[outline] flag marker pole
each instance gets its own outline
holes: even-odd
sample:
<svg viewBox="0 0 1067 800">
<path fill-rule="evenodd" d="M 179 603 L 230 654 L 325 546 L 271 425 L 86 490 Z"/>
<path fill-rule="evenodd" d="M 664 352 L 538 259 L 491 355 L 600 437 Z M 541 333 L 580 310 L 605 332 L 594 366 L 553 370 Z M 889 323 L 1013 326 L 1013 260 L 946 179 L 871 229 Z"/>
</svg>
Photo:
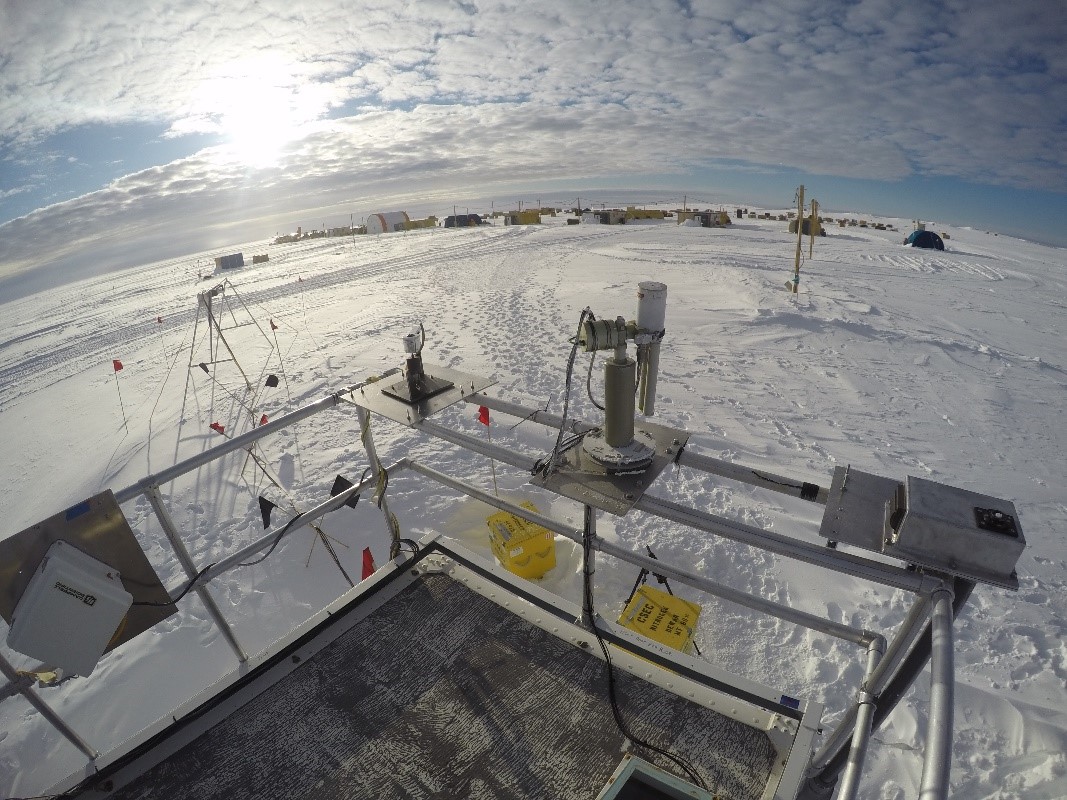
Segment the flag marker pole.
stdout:
<svg viewBox="0 0 1067 800">
<path fill-rule="evenodd" d="M 118 373 L 122 368 L 121 362 L 117 360 L 113 360 L 113 368 L 115 373 L 116 383 L 116 388 L 118 393 L 118 397 L 123 418 L 124 426 L 128 434 L 128 424 L 121 395 L 120 383 L 119 382 Z"/>
<path fill-rule="evenodd" d="M 489 443 L 492 444 L 491 438 L 490 427 L 489 409 L 484 406 L 479 406 L 479 421 L 486 426 L 487 438 Z M 490 457 L 494 490 L 494 494 L 499 498 L 499 493 L 494 459 Z"/>
<path fill-rule="evenodd" d="M 164 362 L 169 361 L 169 356 L 166 349 L 162 331 L 162 327 L 163 321 L 162 317 L 157 317 L 157 329 L 159 333 L 162 348 L 164 356 Z"/>
</svg>

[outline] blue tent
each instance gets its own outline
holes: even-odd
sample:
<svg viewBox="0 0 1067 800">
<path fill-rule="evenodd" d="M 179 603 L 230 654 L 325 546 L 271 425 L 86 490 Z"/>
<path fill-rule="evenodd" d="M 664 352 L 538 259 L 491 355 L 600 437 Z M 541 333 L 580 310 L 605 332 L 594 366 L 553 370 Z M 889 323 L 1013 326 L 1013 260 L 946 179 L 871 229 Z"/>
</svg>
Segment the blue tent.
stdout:
<svg viewBox="0 0 1067 800">
<path fill-rule="evenodd" d="M 944 250 L 944 244 L 941 238 L 937 234 L 930 231 L 922 230 L 916 230 L 905 240 L 904 244 L 919 248 Z"/>
</svg>

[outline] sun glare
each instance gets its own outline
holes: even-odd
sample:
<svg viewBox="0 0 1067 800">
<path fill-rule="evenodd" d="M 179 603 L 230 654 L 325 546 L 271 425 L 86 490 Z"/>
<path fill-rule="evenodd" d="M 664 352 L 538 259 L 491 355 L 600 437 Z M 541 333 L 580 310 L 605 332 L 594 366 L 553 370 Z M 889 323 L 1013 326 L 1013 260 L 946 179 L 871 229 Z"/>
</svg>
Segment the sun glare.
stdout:
<svg viewBox="0 0 1067 800">
<path fill-rule="evenodd" d="M 278 165 L 288 144 L 300 138 L 311 123 L 320 117 L 326 106 L 320 98 L 314 98 L 313 86 L 301 86 L 300 81 L 287 71 L 256 65 L 246 64 L 239 68 L 232 66 L 229 74 L 211 79 L 202 87 L 200 104 L 212 121 L 216 131 L 226 137 L 225 154 L 251 167 L 264 168 Z"/>
</svg>

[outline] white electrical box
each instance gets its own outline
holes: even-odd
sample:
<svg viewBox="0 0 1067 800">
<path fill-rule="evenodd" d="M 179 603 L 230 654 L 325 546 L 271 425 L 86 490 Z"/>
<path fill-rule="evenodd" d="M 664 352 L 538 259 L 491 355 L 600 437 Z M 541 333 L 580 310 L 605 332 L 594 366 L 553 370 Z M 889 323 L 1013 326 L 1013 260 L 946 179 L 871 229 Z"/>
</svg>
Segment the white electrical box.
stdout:
<svg viewBox="0 0 1067 800">
<path fill-rule="evenodd" d="M 124 589 L 117 571 L 64 541 L 57 541 L 50 547 L 15 608 L 6 644 L 14 650 L 70 673 L 87 676 L 92 672 L 132 605 L 133 596 Z"/>
</svg>

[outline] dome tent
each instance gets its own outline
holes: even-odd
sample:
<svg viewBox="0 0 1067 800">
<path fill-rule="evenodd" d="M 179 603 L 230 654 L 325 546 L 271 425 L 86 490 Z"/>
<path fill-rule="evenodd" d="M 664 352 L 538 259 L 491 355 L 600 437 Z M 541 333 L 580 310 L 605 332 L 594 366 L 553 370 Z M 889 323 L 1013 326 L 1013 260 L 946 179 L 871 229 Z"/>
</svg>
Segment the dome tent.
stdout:
<svg viewBox="0 0 1067 800">
<path fill-rule="evenodd" d="M 388 212 L 369 215 L 366 220 L 366 228 L 368 234 L 376 234 L 399 231 L 405 230 L 405 226 L 410 220 L 408 213 L 401 211 L 396 212 Z"/>
<path fill-rule="evenodd" d="M 916 230 L 909 235 L 904 244 L 919 248 L 944 250 L 944 244 L 940 236 L 930 231 L 922 230 Z"/>
</svg>

